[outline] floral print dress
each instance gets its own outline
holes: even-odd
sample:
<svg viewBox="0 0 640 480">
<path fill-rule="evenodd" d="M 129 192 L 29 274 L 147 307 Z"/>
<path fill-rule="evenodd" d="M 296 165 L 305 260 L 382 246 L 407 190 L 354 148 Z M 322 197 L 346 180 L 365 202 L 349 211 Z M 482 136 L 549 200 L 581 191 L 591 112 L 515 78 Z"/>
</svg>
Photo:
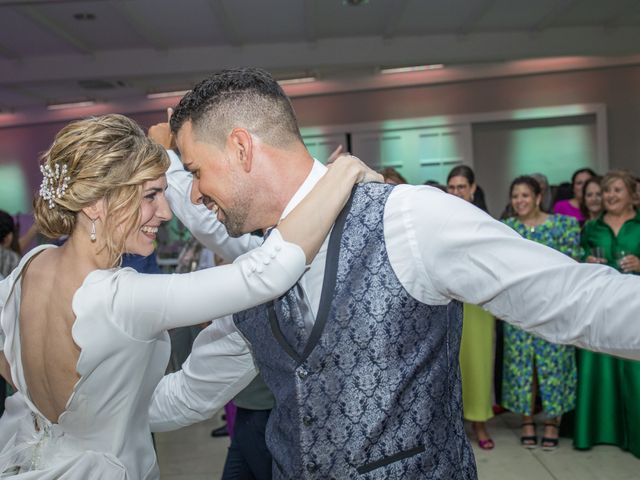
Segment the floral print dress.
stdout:
<svg viewBox="0 0 640 480">
<path fill-rule="evenodd" d="M 543 410 L 548 418 L 556 417 L 575 408 L 577 378 L 574 347 L 554 344 L 526 332 L 505 322 L 504 335 L 503 391 L 502 406 L 514 412 L 525 415 L 532 415 L 531 395 L 534 367 L 537 372 L 539 393 L 542 403 Z M 580 228 L 575 218 L 562 215 L 550 215 L 544 223 L 535 227 L 529 227 L 515 218 L 505 219 L 504 223 L 512 228 L 526 239 L 534 241 L 555 249 L 574 258 L 580 258 Z"/>
</svg>

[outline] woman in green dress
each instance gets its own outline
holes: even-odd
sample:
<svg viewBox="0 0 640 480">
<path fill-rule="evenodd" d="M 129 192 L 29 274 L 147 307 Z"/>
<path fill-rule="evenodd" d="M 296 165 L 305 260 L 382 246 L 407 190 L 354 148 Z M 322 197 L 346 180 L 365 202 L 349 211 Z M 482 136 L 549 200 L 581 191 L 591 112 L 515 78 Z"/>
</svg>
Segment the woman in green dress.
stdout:
<svg viewBox="0 0 640 480">
<path fill-rule="evenodd" d="M 479 447 L 485 450 L 493 449 L 495 445 L 486 429 L 486 421 L 493 417 L 492 403 L 493 353 L 495 321 L 493 316 L 478 306 L 465 303 L 463 317 L 463 327 L 460 354 L 464 418 L 472 423 L 472 427 L 477 437 Z M 467 166 L 459 166 L 452 169 L 448 176 L 447 183 L 448 192 L 457 196 L 469 202 L 473 202 L 476 189 L 475 177 L 472 169 Z"/>
<path fill-rule="evenodd" d="M 640 362 L 613 357 L 609 355 L 578 350 L 578 389 L 574 436 L 574 446 L 579 449 L 587 449 L 597 444 L 610 444 L 617 445 L 640 458 Z M 583 231 L 582 242 L 587 262 L 607 264 L 625 273 L 640 275 L 640 213 L 633 207 L 636 198 L 634 177 L 627 172 L 616 171 L 606 174 L 602 181 L 604 211 L 599 217 L 586 223 Z"/>
<path fill-rule="evenodd" d="M 537 447 L 537 438 L 533 416 L 535 412 L 536 394 L 540 397 L 545 418 L 542 445 L 543 449 L 552 450 L 558 446 L 558 429 L 561 416 L 575 407 L 576 383 L 575 353 L 573 347 L 550 343 L 509 324 L 504 325 L 504 357 L 502 403 L 504 407 L 522 415 L 522 425 L 521 444 L 527 448 Z M 536 180 L 529 176 L 515 178 L 510 187 L 511 203 L 516 216 L 502 221 L 525 238 L 545 245 L 572 257 L 579 257 L 579 224 L 575 218 L 556 214 L 547 214 L 540 209 L 541 189 Z"/>
</svg>

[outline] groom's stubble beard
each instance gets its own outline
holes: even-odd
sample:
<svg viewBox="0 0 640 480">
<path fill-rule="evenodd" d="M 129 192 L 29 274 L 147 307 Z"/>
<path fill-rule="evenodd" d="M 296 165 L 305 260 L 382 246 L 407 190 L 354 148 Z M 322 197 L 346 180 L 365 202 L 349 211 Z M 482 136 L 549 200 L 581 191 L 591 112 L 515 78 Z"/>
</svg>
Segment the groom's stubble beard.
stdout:
<svg viewBox="0 0 640 480">
<path fill-rule="evenodd" d="M 247 192 L 249 188 L 243 188 L 242 184 L 236 177 L 234 180 L 234 199 L 236 200 L 232 206 L 226 209 L 220 209 L 224 217 L 221 221 L 224 225 L 229 235 L 234 238 L 240 237 L 248 232 L 245 226 L 251 210 L 251 195 Z"/>
<path fill-rule="evenodd" d="M 244 226 L 248 217 L 249 209 L 246 201 L 241 201 L 231 209 L 227 210 L 222 210 L 224 217 L 221 221 L 224 224 L 228 234 L 234 238 L 240 237 L 246 233 Z"/>
</svg>

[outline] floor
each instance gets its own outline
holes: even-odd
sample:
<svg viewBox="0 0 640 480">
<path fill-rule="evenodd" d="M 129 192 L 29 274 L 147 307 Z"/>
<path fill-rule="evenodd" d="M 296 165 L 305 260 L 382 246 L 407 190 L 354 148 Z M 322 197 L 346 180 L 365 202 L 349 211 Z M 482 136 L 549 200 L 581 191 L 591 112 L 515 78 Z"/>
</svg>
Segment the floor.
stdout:
<svg viewBox="0 0 640 480">
<path fill-rule="evenodd" d="M 600 446 L 589 451 L 577 451 L 572 448 L 569 439 L 562 439 L 559 449 L 554 452 L 544 452 L 539 449 L 527 450 L 519 446 L 518 440 L 519 430 L 519 418 L 511 414 L 501 414 L 490 422 L 489 428 L 496 443 L 496 448 L 489 452 L 481 451 L 474 447 L 480 480 L 640 480 L 640 460 L 616 447 Z M 219 417 L 175 432 L 159 434 L 156 438 L 162 480 L 216 480 L 220 478 L 228 444 L 228 438 L 212 438 L 209 431 L 223 424 Z"/>
</svg>

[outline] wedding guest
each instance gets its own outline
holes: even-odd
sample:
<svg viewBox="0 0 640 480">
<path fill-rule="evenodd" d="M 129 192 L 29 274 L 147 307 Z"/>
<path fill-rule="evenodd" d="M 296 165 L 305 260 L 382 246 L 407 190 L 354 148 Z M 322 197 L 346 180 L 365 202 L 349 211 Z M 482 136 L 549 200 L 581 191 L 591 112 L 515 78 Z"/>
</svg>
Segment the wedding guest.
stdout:
<svg viewBox="0 0 640 480">
<path fill-rule="evenodd" d="M 601 213 L 603 209 L 601 182 L 602 178 L 598 176 L 594 176 L 585 182 L 583 189 L 582 201 L 580 203 L 580 209 L 585 220 L 585 222 L 596 219 Z"/>
<path fill-rule="evenodd" d="M 540 209 L 545 212 L 551 212 L 553 204 L 553 200 L 547 176 L 541 173 L 534 173 L 529 176 L 534 178 L 539 184 L 541 188 L 541 192 L 542 198 L 541 202 Z"/>
<path fill-rule="evenodd" d="M 493 315 L 476 305 L 465 303 L 463 309 L 463 324 L 460 351 L 460 364 L 462 379 L 463 412 L 465 420 L 470 421 L 478 442 L 478 446 L 484 450 L 492 450 L 495 445 L 486 428 L 486 422 L 493 417 L 492 403 L 493 352 L 495 321 Z M 473 170 L 467 166 L 457 166 L 452 169 L 447 177 L 448 192 L 468 202 L 473 203 L 477 187 Z"/>
<path fill-rule="evenodd" d="M 575 404 L 576 373 L 574 347 L 555 344 L 526 332 L 511 324 L 504 324 L 504 358 L 502 404 L 505 408 L 522 415 L 521 443 L 526 449 L 538 446 L 534 419 L 536 396 L 540 396 L 545 417 L 543 437 L 541 443 L 543 449 L 552 450 L 558 446 L 559 426 L 562 414 L 573 409 Z M 540 208 L 542 197 L 539 183 L 531 176 L 520 176 L 513 181 L 510 188 L 511 203 L 516 216 L 503 221 L 525 238 L 555 249 L 571 257 L 579 255 L 579 224 L 573 217 L 544 213 Z"/>
<path fill-rule="evenodd" d="M 597 444 L 609 444 L 616 445 L 640 458 L 640 362 L 622 359 L 605 354 L 578 349 L 578 387 L 575 417 L 574 446 L 579 449 L 588 449 Z M 606 264 L 624 273 L 636 275 L 640 274 L 640 214 L 633 204 L 637 200 L 635 180 L 630 173 L 623 171 L 611 171 L 601 180 L 604 212 L 584 225 L 582 243 L 587 262 Z"/>
<path fill-rule="evenodd" d="M 570 216 L 576 218 L 579 222 L 583 222 L 585 219 L 580 209 L 580 202 L 582 201 L 583 187 L 585 182 L 592 177 L 597 175 L 591 168 L 582 168 L 573 173 L 571 181 L 573 197 L 569 199 L 557 201 L 553 207 L 553 213 Z"/>
<path fill-rule="evenodd" d="M 11 271 L 19 264 L 20 256 L 11 247 L 12 243 L 14 242 L 16 230 L 14 221 L 12 216 L 3 210 L 0 210 L 0 279 L 8 276 Z"/>
<path fill-rule="evenodd" d="M 393 167 L 386 167 L 378 172 L 385 178 L 385 183 L 395 185 L 404 184 L 408 183 L 404 177 Z"/>
</svg>

